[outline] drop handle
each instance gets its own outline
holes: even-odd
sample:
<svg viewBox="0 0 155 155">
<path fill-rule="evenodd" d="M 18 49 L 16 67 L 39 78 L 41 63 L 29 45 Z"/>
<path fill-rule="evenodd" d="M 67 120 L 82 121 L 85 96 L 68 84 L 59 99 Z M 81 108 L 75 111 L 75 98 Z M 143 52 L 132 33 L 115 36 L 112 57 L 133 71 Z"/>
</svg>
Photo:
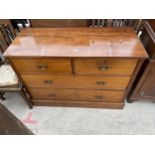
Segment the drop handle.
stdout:
<svg viewBox="0 0 155 155">
<path fill-rule="evenodd" d="M 48 65 L 46 64 L 41 64 L 37 66 L 39 70 L 40 69 L 41 71 L 45 71 L 48 67 Z"/>
<path fill-rule="evenodd" d="M 109 69 L 110 68 L 106 65 L 101 65 L 97 68 L 99 68 L 99 70 L 104 71 Z"/>
<path fill-rule="evenodd" d="M 50 93 L 47 95 L 50 97 L 56 97 L 58 95 Z"/>
<path fill-rule="evenodd" d="M 97 96 L 94 96 L 96 100 L 102 100 L 103 98 L 103 96 L 95 95 Z"/>
<path fill-rule="evenodd" d="M 97 81 L 96 84 L 99 85 L 105 85 L 107 83 L 103 81 Z"/>
<path fill-rule="evenodd" d="M 47 84 L 52 84 L 54 82 L 51 80 L 44 80 L 44 83 Z"/>
</svg>

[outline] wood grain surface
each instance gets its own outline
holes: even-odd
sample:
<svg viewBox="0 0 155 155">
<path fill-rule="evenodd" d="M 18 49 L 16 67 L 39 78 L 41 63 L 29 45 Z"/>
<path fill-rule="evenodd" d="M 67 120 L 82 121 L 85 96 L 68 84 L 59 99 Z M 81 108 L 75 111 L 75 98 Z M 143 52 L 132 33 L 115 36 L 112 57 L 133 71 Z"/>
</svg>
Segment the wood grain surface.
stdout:
<svg viewBox="0 0 155 155">
<path fill-rule="evenodd" d="M 5 56 L 14 56 L 18 57 L 25 56 L 25 57 L 32 56 L 41 57 L 39 56 L 46 57 L 124 57 L 141 58 L 148 57 L 143 47 L 137 37 L 133 29 L 131 28 L 113 28 L 107 27 L 105 28 L 33 28 L 23 29 L 21 33 L 17 36 L 10 47 L 5 51 Z"/>
</svg>

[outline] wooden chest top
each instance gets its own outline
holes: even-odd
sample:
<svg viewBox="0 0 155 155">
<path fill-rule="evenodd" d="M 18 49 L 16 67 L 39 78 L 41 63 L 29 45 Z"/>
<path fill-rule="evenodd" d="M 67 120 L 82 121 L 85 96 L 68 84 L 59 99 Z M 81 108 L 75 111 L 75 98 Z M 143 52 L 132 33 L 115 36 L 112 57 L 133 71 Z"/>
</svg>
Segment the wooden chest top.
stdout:
<svg viewBox="0 0 155 155">
<path fill-rule="evenodd" d="M 6 51 L 4 55 L 7 57 L 115 57 L 142 58 L 146 58 L 147 54 L 144 49 L 132 28 L 112 28 L 108 27 L 106 28 L 33 28 L 23 29 L 18 35 L 11 45 Z"/>
</svg>

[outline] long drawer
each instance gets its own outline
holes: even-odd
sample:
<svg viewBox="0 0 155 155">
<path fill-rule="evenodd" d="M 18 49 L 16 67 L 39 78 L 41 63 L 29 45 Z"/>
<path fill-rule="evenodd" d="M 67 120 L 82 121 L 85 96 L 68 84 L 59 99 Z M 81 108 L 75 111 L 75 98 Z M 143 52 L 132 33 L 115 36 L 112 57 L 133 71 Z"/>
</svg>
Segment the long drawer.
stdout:
<svg viewBox="0 0 155 155">
<path fill-rule="evenodd" d="M 42 58 L 12 58 L 11 60 L 16 68 L 18 72 L 26 74 L 28 73 L 33 74 L 65 74 L 71 74 L 71 64 L 70 60 L 66 59 L 58 59 Z"/>
<path fill-rule="evenodd" d="M 116 59 L 112 58 L 102 58 L 97 59 L 98 58 L 94 59 L 79 59 L 75 60 L 74 64 L 75 66 L 75 73 L 79 75 L 90 75 L 94 74 L 103 75 L 126 75 L 131 76 L 134 70 L 137 63 L 137 60 L 135 59 L 124 59 L 120 58 Z"/>
<path fill-rule="evenodd" d="M 112 102 L 116 103 L 124 101 L 123 100 L 123 91 L 106 91 L 96 90 L 78 89 L 41 89 L 34 88 L 30 89 L 30 92 L 33 100 L 71 100 L 88 101 L 105 102 Z"/>
<path fill-rule="evenodd" d="M 123 91 L 109 91 L 93 90 L 79 90 L 78 92 L 79 100 L 88 101 L 106 102 L 121 102 L 123 101 L 123 97 L 124 93 Z"/>
<path fill-rule="evenodd" d="M 45 99 L 50 100 L 76 100 L 77 98 L 75 94 L 75 90 L 73 89 L 42 89 L 44 88 L 40 89 L 36 89 L 32 88 L 34 89 L 30 89 L 30 94 L 31 92 L 32 99 L 43 99 L 47 100 Z"/>
<path fill-rule="evenodd" d="M 60 76 L 40 75 L 21 75 L 23 80 L 28 87 L 41 88 L 82 88 L 101 89 L 106 89 L 121 90 L 125 90 L 127 86 L 130 79 L 130 77 L 104 76 Z"/>
</svg>

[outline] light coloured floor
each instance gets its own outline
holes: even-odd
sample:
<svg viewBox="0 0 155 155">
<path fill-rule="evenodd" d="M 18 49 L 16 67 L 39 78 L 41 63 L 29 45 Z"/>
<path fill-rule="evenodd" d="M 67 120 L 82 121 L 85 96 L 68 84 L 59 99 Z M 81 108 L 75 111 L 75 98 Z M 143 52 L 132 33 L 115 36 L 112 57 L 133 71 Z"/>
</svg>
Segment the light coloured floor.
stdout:
<svg viewBox="0 0 155 155">
<path fill-rule="evenodd" d="M 155 103 L 147 102 L 135 102 L 132 104 L 126 104 L 123 110 L 98 109 L 92 108 L 80 108 L 48 107 L 34 107 L 33 111 L 29 109 L 21 97 L 16 93 L 7 93 L 6 96 L 7 100 L 2 102 L 7 108 L 21 120 L 25 123 L 24 124 L 34 132 L 34 134 L 68 134 L 75 135 L 80 134 L 78 135 L 101 134 L 142 134 L 155 134 Z"/>
</svg>

